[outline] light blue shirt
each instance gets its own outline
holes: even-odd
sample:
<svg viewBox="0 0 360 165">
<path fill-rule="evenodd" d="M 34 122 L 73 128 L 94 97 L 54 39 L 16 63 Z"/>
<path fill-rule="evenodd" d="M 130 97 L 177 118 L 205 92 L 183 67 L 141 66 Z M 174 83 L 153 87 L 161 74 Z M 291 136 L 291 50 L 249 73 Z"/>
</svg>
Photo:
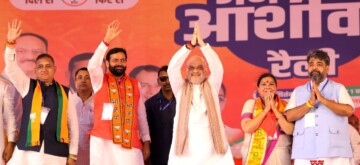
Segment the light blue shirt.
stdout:
<svg viewBox="0 0 360 165">
<path fill-rule="evenodd" d="M 329 109 L 324 105 L 317 101 L 314 107 L 306 114 L 314 113 L 315 119 L 315 126 L 305 127 L 305 116 L 295 122 L 295 126 L 293 134 L 292 159 L 315 159 L 320 158 L 343 157 L 352 157 L 352 151 L 350 143 L 350 139 L 348 129 L 348 120 L 346 116 L 339 116 Z M 319 85 L 319 89 L 325 98 L 336 102 L 351 105 L 354 109 L 354 105 L 346 89 L 343 85 L 327 79 L 326 79 Z M 298 87 L 293 92 L 285 111 L 302 105 L 310 99 L 312 86 L 310 81 L 306 84 Z"/>
</svg>

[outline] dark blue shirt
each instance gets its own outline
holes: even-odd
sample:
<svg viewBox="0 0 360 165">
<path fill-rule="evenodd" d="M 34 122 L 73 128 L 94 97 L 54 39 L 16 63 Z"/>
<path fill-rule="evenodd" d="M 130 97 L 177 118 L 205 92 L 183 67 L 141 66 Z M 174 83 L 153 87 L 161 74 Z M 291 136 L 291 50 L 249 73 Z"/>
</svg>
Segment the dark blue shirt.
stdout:
<svg viewBox="0 0 360 165">
<path fill-rule="evenodd" d="M 166 165 L 168 161 L 168 157 L 171 145 L 172 139 L 173 129 L 174 115 L 175 117 L 176 101 L 174 96 L 172 100 L 168 100 L 162 95 L 161 91 L 155 95 L 147 100 L 145 104 L 151 139 L 151 143 L 150 147 L 151 151 L 151 161 L 153 165 Z"/>
</svg>

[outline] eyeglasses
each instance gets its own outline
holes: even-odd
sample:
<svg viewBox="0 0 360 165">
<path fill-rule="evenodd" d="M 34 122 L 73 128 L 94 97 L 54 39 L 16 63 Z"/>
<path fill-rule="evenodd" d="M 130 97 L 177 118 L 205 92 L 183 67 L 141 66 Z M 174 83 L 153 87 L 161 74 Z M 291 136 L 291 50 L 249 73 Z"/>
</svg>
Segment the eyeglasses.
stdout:
<svg viewBox="0 0 360 165">
<path fill-rule="evenodd" d="M 47 70 L 51 69 L 55 66 L 47 64 L 45 65 L 39 64 L 41 65 L 37 65 L 36 68 L 36 69 L 40 70 L 44 68 Z"/>
<path fill-rule="evenodd" d="M 159 77 L 159 80 L 162 82 L 164 82 L 170 77 L 166 76 L 161 76 L 163 77 Z"/>
</svg>

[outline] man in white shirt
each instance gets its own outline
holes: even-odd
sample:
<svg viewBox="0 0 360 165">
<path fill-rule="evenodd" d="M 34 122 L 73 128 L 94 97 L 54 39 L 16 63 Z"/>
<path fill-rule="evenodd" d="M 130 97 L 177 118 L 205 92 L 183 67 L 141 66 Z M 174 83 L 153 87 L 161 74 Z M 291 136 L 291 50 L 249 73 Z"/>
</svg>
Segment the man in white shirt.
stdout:
<svg viewBox="0 0 360 165">
<path fill-rule="evenodd" d="M 55 62 L 52 56 L 48 54 L 42 54 L 37 57 L 35 61 L 36 66 L 35 71 L 37 79 L 32 79 L 26 76 L 17 64 L 16 59 L 15 44 L 21 33 L 21 21 L 13 20 L 8 26 L 8 32 L 5 53 L 5 71 L 11 81 L 21 96 L 23 105 L 23 112 L 19 138 L 13 156 L 7 165 L 18 164 L 26 165 L 27 164 L 75 164 L 78 144 L 78 128 L 76 112 L 68 111 L 68 88 L 60 84 L 54 80 L 56 69 Z"/>
<path fill-rule="evenodd" d="M 93 90 L 92 87 L 89 73 L 87 68 L 83 67 L 75 71 L 74 76 L 74 82 L 76 90 L 76 93 L 70 95 L 69 99 L 71 103 L 69 106 L 69 111 L 76 111 L 78 119 L 79 131 L 79 144 L 77 158 L 77 164 L 82 165 L 86 165 L 90 164 L 90 138 L 89 131 L 93 128 L 94 99 L 92 94 Z"/>
<path fill-rule="evenodd" d="M 168 73 L 171 86 L 176 99 L 178 102 L 176 106 L 176 114 L 174 120 L 173 135 L 168 164 L 173 165 L 177 164 L 180 165 L 186 164 L 199 165 L 207 164 L 220 165 L 230 165 L 234 164 L 229 145 L 225 135 L 224 126 L 221 117 L 218 94 L 221 86 L 223 74 L 223 68 L 220 60 L 218 56 L 211 48 L 209 44 L 205 44 L 201 37 L 197 24 L 196 24 L 191 42 L 183 46 L 172 58 L 169 64 Z M 191 50 L 198 43 L 205 59 L 199 56 L 194 56 L 189 59 L 187 63 L 186 78 L 182 78 L 181 69 Z M 208 67 L 211 73 L 208 77 Z M 207 62 L 209 66 L 205 63 Z"/>
<path fill-rule="evenodd" d="M 119 33 L 119 21 L 113 21 L 108 27 L 105 37 L 96 50 L 89 62 L 88 67 L 94 93 L 94 123 L 93 128 L 90 133 L 91 134 L 90 141 L 90 164 L 124 164 L 135 165 L 143 164 L 150 154 L 150 137 L 144 102 L 141 98 L 140 90 L 141 88 L 138 81 L 130 77 L 125 73 L 127 65 L 127 54 L 125 49 L 121 48 L 111 48 L 106 55 L 107 72 L 104 75 L 101 65 L 106 52 L 110 43 Z"/>
<path fill-rule="evenodd" d="M 14 110 L 15 104 L 13 95 L 15 94 L 15 88 L 11 85 L 5 82 L 0 80 L 0 153 L 2 153 L 2 160 L 0 161 L 0 165 L 4 165 L 7 161 L 8 162 L 12 155 L 14 147 L 15 147 L 16 143 L 16 127 L 15 114 Z M 8 142 L 5 148 L 5 144 L 4 133 L 4 129 L 6 129 L 7 136 Z M 6 128 L 3 127 L 6 125 Z"/>
</svg>

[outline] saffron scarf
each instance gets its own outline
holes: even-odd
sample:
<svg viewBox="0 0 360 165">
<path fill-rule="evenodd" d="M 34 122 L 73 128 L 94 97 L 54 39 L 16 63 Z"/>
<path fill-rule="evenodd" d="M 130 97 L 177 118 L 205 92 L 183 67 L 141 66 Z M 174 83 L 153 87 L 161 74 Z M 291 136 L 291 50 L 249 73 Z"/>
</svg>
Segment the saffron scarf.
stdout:
<svg viewBox="0 0 360 165">
<path fill-rule="evenodd" d="M 215 101 L 219 101 L 214 99 L 212 93 L 211 87 L 207 79 L 201 85 L 201 91 L 206 105 L 209 123 L 210 131 L 212 138 L 214 148 L 217 153 L 223 155 L 226 153 L 228 145 L 227 144 L 222 121 L 219 109 L 219 106 L 215 106 Z M 193 96 L 193 86 L 189 81 L 185 81 L 182 91 L 180 102 L 180 106 L 178 123 L 177 128 L 176 144 L 175 153 L 177 155 L 182 155 L 186 147 L 188 139 L 188 130 L 189 115 L 191 107 L 191 104 Z"/>
<path fill-rule="evenodd" d="M 108 81 L 108 85 L 110 101 L 114 106 L 114 108 L 112 120 L 112 124 L 113 142 L 118 144 L 122 144 L 123 148 L 132 148 L 132 135 L 134 115 L 134 92 L 133 85 L 130 79 L 124 74 L 123 80 L 119 85 L 116 79 L 113 75 L 108 75 L 107 79 Z M 123 96 L 124 100 L 122 105 L 122 100 L 120 100 L 120 96 Z M 124 90 L 120 94 L 120 89 L 119 86 Z"/>
<path fill-rule="evenodd" d="M 245 164 L 265 164 L 267 160 L 275 146 L 278 139 L 279 138 L 275 138 L 271 143 L 272 144 L 268 144 L 268 136 L 274 136 L 276 132 L 278 137 L 280 133 L 279 125 L 276 125 L 276 118 L 273 112 L 271 110 L 270 113 L 269 111 L 259 127 L 252 135 L 249 149 Z M 261 97 L 257 98 L 254 104 L 253 118 L 254 118 L 259 115 L 264 111 L 264 106 L 262 102 L 262 101 Z M 275 100 L 277 104 L 277 108 L 281 114 L 282 113 L 283 113 L 286 106 L 286 102 L 283 102 L 276 94 Z"/>
<path fill-rule="evenodd" d="M 28 124 L 27 134 L 26 147 L 36 146 L 40 146 L 40 126 L 41 114 L 42 104 L 43 98 L 40 83 L 37 81 L 32 100 L 32 103 L 30 117 Z M 68 99 L 66 94 L 63 88 L 59 83 L 55 81 L 57 95 L 58 103 L 57 125 L 56 136 L 58 141 L 62 143 L 69 143 L 68 130 L 68 119 L 67 114 L 68 108 Z"/>
</svg>

